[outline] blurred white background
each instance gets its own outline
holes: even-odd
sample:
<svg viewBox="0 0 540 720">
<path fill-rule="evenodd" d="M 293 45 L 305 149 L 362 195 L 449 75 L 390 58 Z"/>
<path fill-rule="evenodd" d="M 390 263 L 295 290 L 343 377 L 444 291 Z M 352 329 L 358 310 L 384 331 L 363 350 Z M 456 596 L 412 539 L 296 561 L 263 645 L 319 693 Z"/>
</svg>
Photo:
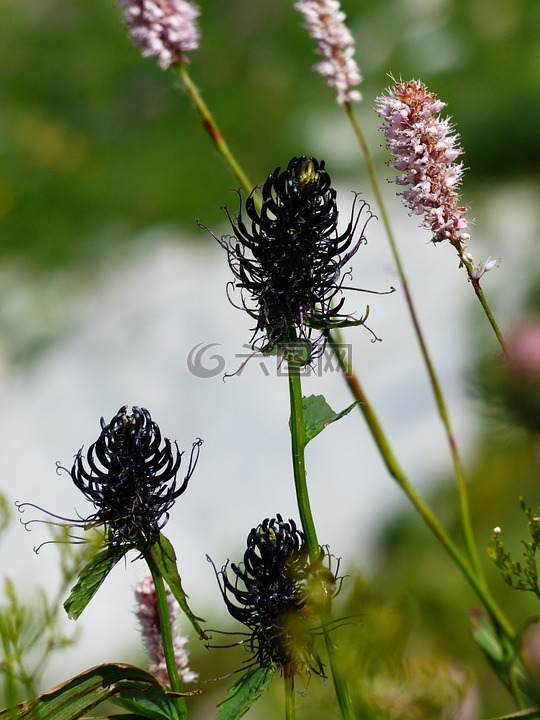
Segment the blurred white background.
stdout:
<svg viewBox="0 0 540 720">
<path fill-rule="evenodd" d="M 229 305 L 224 288 L 231 277 L 224 252 L 195 231 L 189 243 L 180 243 L 165 229 L 135 239 L 129 256 L 109 255 L 101 270 L 74 283 L 59 275 L 46 286 L 29 285 L 23 277 L 6 277 L 5 293 L 15 330 L 58 336 L 24 369 L 9 365 L 9 341 L 4 342 L 0 408 L 1 482 L 10 502 L 29 501 L 60 514 L 87 516 L 93 511 L 66 474 L 55 474 L 56 460 L 69 468 L 76 450 L 97 440 L 100 418 L 110 419 L 123 404 L 146 406 L 166 437 L 176 440 L 187 455 L 196 436 L 205 439 L 198 466 L 184 495 L 178 500 L 165 531 L 175 545 L 182 577 L 193 609 L 215 627 L 224 610 L 207 553 L 219 568 L 228 557 L 239 560 L 250 528 L 277 512 L 297 520 L 289 448 L 287 378 L 264 374 L 258 357 L 250 360 L 240 376 L 200 378 L 189 373 L 186 356 L 197 344 L 217 343 L 213 350 L 224 358 L 228 373 L 237 369 L 250 337 L 251 318 Z M 354 261 L 353 285 L 382 292 L 394 284 L 396 293 L 382 296 L 348 292 L 346 308 L 359 314 L 370 304 L 369 325 L 383 341 L 375 343 L 364 328 L 349 329 L 345 339 L 353 345 L 353 363 L 412 482 L 423 490 L 449 464 L 448 452 L 380 222 L 374 220 L 368 227 L 368 245 L 361 248 Z M 342 559 L 344 570 L 354 565 L 369 571 L 376 549 L 377 533 L 385 519 L 406 502 L 385 470 L 359 412 L 354 411 L 315 439 L 307 449 L 308 480 L 319 539 Z M 495 347 L 489 328 L 451 248 L 430 245 L 428 232 L 420 230 L 395 198 L 389 195 L 396 231 L 424 331 L 448 399 L 457 437 L 465 454 L 474 433 L 474 409 L 465 380 L 471 357 L 468 344 L 475 335 Z M 484 278 L 486 294 L 504 324 L 519 304 L 533 242 L 540 224 L 529 188 L 506 188 L 472 213 L 478 218 L 470 248 L 476 260 L 504 256 L 500 267 Z M 77 624 L 83 633 L 79 645 L 49 667 L 47 682 L 59 682 L 67 662 L 74 673 L 102 661 L 122 660 L 139 642 L 132 613 L 134 584 L 144 571 L 142 563 L 120 562 Z M 48 538 L 47 526 L 35 525 L 31 534 L 15 521 L 1 547 L 2 573 L 11 576 L 22 593 L 32 596 L 37 586 L 56 587 L 56 548 L 47 545 L 37 556 L 31 549 Z M 324 394 L 332 408 L 339 411 L 351 402 L 347 387 L 336 371 L 304 382 L 304 394 Z M 342 206 L 351 200 L 347 188 L 337 194 Z M 275 370 L 275 360 L 266 360 L 265 367 Z"/>
</svg>

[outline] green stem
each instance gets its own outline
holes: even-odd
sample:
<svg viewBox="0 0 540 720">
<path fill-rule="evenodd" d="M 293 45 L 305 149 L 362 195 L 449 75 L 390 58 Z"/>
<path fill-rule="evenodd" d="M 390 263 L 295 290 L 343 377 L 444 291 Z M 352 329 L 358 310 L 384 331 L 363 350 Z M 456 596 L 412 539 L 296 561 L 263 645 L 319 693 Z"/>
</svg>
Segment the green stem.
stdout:
<svg viewBox="0 0 540 720">
<path fill-rule="evenodd" d="M 286 720 L 295 720 L 296 715 L 295 708 L 294 672 L 288 666 L 284 668 L 283 678 L 284 676 L 285 702 L 285 716 Z"/>
<path fill-rule="evenodd" d="M 463 468 L 449 414 L 439 380 L 432 361 L 420 324 L 404 268 L 379 184 L 373 160 L 360 125 L 349 103 L 345 109 L 358 140 L 365 159 L 372 188 L 377 202 L 401 283 L 415 332 L 427 371 L 434 396 L 438 412 L 444 427 L 448 442 L 456 475 L 462 531 L 470 562 L 478 576 L 479 580 L 485 584 L 485 576 L 474 538 L 467 490 Z"/>
<path fill-rule="evenodd" d="M 248 195 L 251 193 L 254 187 L 231 151 L 201 94 L 198 88 L 192 80 L 187 70 L 185 63 L 182 63 L 179 68 L 180 75 L 186 89 L 197 109 L 201 118 L 203 127 Z"/>
<path fill-rule="evenodd" d="M 516 671 L 515 666 L 511 666 L 509 669 L 509 678 L 510 690 L 516 700 L 516 704 L 519 710 L 523 710 L 527 707 L 528 703 L 525 699 L 524 695 L 520 687 L 519 680 Z"/>
<path fill-rule="evenodd" d="M 332 641 L 331 633 L 324 628 L 324 637 L 328 655 L 336 697 L 344 720 L 355 720 L 355 717 L 349 692 L 342 674 L 339 668 L 335 654 L 336 649 Z"/>
<path fill-rule="evenodd" d="M 310 504 L 307 483 L 305 464 L 305 448 L 306 444 L 302 392 L 301 386 L 300 367 L 292 362 L 288 362 L 289 389 L 291 413 L 290 420 L 293 468 L 296 494 L 299 512 L 311 562 L 315 563 L 319 557 L 320 548 L 317 537 Z M 349 693 L 335 658 L 335 650 L 331 640 L 330 633 L 325 629 L 324 634 L 334 686 L 338 703 L 344 720 L 354 720 L 354 714 Z M 321 623 L 324 629 L 328 624 L 327 613 L 321 613 Z"/>
<path fill-rule="evenodd" d="M 305 465 L 305 448 L 306 444 L 305 433 L 303 403 L 299 365 L 289 361 L 288 368 L 289 392 L 291 413 L 290 423 L 293 469 L 296 495 L 300 518 L 310 557 L 311 562 L 315 562 L 319 555 L 319 546 L 309 498 Z"/>
<path fill-rule="evenodd" d="M 496 336 L 499 343 L 505 355 L 507 356 L 507 347 L 504 338 L 481 288 L 479 278 L 474 277 L 473 272 L 473 266 L 471 262 L 464 257 L 463 250 L 462 248 L 456 248 L 461 262 L 465 267 L 470 281 L 477 297 Z"/>
<path fill-rule="evenodd" d="M 161 637 L 165 660 L 171 688 L 175 693 L 183 693 L 183 688 L 175 658 L 173 639 L 166 588 L 162 577 L 149 553 L 144 556 L 151 572 L 156 593 Z M 179 720 L 188 720 L 189 716 L 185 699 L 184 697 L 175 697 L 175 703 Z"/>
<path fill-rule="evenodd" d="M 459 568 L 489 613 L 496 627 L 511 640 L 515 640 L 515 632 L 509 621 L 498 606 L 484 583 L 479 578 L 471 566 L 452 540 L 431 510 L 410 483 L 394 454 L 386 435 L 372 406 L 363 390 L 357 377 L 349 366 L 343 353 L 338 353 L 340 342 L 336 339 L 335 330 L 329 336 L 329 342 L 332 348 L 336 350 L 335 354 L 342 369 L 349 387 L 355 398 L 359 401 L 359 405 L 384 462 L 389 472 L 403 490 L 411 502 L 431 531 L 436 537 Z"/>
</svg>

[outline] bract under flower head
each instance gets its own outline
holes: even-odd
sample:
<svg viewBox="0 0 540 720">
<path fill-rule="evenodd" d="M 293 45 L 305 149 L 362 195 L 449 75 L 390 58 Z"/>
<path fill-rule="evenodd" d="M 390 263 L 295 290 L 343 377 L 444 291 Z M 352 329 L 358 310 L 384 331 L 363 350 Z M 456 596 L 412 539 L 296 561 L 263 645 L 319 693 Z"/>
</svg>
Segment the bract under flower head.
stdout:
<svg viewBox="0 0 540 720">
<path fill-rule="evenodd" d="M 84 455 L 82 448 L 77 454 L 70 473 L 74 483 L 94 505 L 96 512 L 84 520 L 84 525 L 105 525 L 108 544 L 113 554 L 121 555 L 131 549 L 145 550 L 157 540 L 160 531 L 168 519 L 168 513 L 175 501 L 185 490 L 196 465 L 201 441 L 197 440 L 193 447 L 187 473 L 182 483 L 178 488 L 176 477 L 180 467 L 182 454 L 176 444 L 162 438 L 160 430 L 145 408 L 133 407 L 130 415 L 124 405 L 107 425 L 102 417 L 100 436 Z"/>
<path fill-rule="evenodd" d="M 254 656 L 251 663 L 266 666 L 276 663 L 293 675 L 302 670 L 312 670 L 324 677 L 323 666 L 314 646 L 314 633 L 311 623 L 313 613 L 311 589 L 312 581 L 323 566 L 325 552 L 321 547 L 319 559 L 314 563 L 310 563 L 308 550 L 303 533 L 298 530 L 293 520 L 285 522 L 279 514 L 274 518 L 266 519 L 249 533 L 243 563 L 239 565 L 231 563 L 232 581 L 228 575 L 228 562 L 217 575 L 221 592 L 230 614 L 250 629 L 249 645 Z M 332 575 L 332 592 L 335 587 Z"/>
<path fill-rule="evenodd" d="M 258 212 L 253 192 L 246 200 L 245 209 L 249 222 L 242 217 L 242 208 L 234 219 L 228 215 L 235 235 L 222 237 L 219 242 L 227 251 L 230 266 L 236 278 L 235 287 L 241 290 L 243 307 L 257 322 L 252 339 L 252 349 L 265 352 L 284 347 L 298 341 L 307 343 L 306 363 L 322 352 L 330 329 L 347 324 L 361 324 L 339 313 L 344 303 L 342 269 L 365 240 L 364 230 L 372 216 L 366 203 L 355 198 L 349 224 L 341 235 L 337 232 L 338 216 L 336 193 L 323 161 L 303 156 L 293 158 L 284 172 L 278 167 L 267 179 L 262 188 L 262 206 Z M 363 209 L 367 211 L 364 224 L 356 234 Z M 312 342 L 313 330 L 320 332 Z"/>
</svg>

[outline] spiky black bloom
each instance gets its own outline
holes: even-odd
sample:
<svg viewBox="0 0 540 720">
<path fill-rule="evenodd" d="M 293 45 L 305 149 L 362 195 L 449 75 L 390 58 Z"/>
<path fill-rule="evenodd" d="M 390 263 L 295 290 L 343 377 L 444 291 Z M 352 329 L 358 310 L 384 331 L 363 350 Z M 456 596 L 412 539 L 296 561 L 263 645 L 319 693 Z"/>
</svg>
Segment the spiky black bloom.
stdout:
<svg viewBox="0 0 540 720">
<path fill-rule="evenodd" d="M 324 571 L 326 585 L 335 588 L 335 578 L 323 564 L 326 554 L 322 547 L 316 563 L 310 561 L 304 533 L 297 528 L 293 520 L 285 522 L 278 513 L 276 518 L 266 519 L 249 533 L 242 564 L 230 563 L 233 579 L 229 578 L 229 562 L 225 564 L 220 572 L 216 572 L 221 592 L 230 615 L 250 629 L 248 644 L 251 652 L 250 665 L 267 666 L 275 662 L 288 673 L 294 676 L 299 670 L 311 670 L 324 677 L 323 666 L 314 646 L 315 634 L 313 623 L 315 618 L 313 588 Z"/>
<path fill-rule="evenodd" d="M 76 454 L 70 475 L 74 483 L 93 504 L 96 511 L 86 518 L 75 521 L 53 515 L 75 527 L 103 527 L 109 552 L 117 559 L 133 548 L 143 553 L 156 541 L 169 516 L 169 511 L 178 497 L 184 492 L 196 465 L 202 440 L 198 439 L 193 445 L 187 472 L 181 484 L 176 483 L 183 453 L 179 451 L 177 443 L 162 437 L 159 427 L 145 408 L 133 407 L 130 415 L 124 405 L 108 424 L 101 418 L 101 434 L 85 454 L 82 447 Z"/>
<path fill-rule="evenodd" d="M 349 223 L 342 234 L 337 234 L 338 214 L 336 195 L 323 161 L 304 157 L 293 157 L 283 173 L 279 167 L 269 176 L 261 189 L 262 201 L 261 210 L 257 209 L 255 189 L 245 201 L 245 210 L 250 222 L 243 221 L 242 206 L 235 219 L 227 212 L 234 235 L 217 238 L 227 252 L 230 266 L 236 278 L 232 286 L 240 289 L 242 307 L 257 321 L 251 341 L 253 350 L 265 352 L 278 349 L 286 355 L 285 348 L 299 342 L 307 345 L 306 363 L 323 352 L 329 329 L 350 324 L 360 324 L 366 319 L 356 320 L 340 312 L 344 303 L 343 291 L 344 267 L 365 240 L 364 230 L 372 216 L 366 203 L 355 198 Z M 361 215 L 366 219 L 357 233 Z M 313 330 L 318 332 L 312 340 Z"/>
</svg>

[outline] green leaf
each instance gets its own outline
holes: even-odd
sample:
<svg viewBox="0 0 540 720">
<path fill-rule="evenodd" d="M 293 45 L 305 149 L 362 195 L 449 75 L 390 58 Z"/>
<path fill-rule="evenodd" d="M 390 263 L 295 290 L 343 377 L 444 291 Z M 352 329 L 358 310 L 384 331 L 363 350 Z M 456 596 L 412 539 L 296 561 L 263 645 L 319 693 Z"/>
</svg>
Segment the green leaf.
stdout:
<svg viewBox="0 0 540 720">
<path fill-rule="evenodd" d="M 511 669 L 514 679 L 522 685 L 526 680 L 526 673 L 522 663 L 511 640 L 497 630 L 484 610 L 480 608 L 476 608 L 469 613 L 473 638 L 484 652 L 500 678 L 508 687 L 512 687 L 509 673 Z"/>
<path fill-rule="evenodd" d="M 123 690 L 120 695 L 112 700 L 115 704 L 127 710 L 132 711 L 139 717 L 149 718 L 153 718 L 157 720 L 178 720 L 179 716 L 174 699 L 179 694 L 170 692 L 165 693 L 159 688 L 148 688 L 142 692 L 138 690 Z M 201 690 L 190 691 L 192 692 L 181 693 L 182 696 L 192 696 L 201 694 Z M 126 717 L 122 714 L 122 720 Z"/>
<path fill-rule="evenodd" d="M 33 700 L 23 702 L 14 708 L 6 708 L 0 711 L 0 720 L 12 720 L 16 718 L 20 720 L 76 720 L 104 701 L 124 691 L 136 691 L 140 693 L 152 688 L 166 697 L 164 689 L 153 675 L 135 666 L 120 664 L 105 664 L 92 668 L 61 684 L 54 687 Z M 170 714 L 169 718 L 176 717 Z"/>
<path fill-rule="evenodd" d="M 504 635 L 498 632 L 496 628 L 487 614 L 482 608 L 476 608 L 469 612 L 472 634 L 475 641 L 483 651 L 501 679 L 508 685 L 509 681 L 508 671 L 513 664 L 518 674 L 523 676 L 523 672 L 516 660 L 516 653 L 511 641 Z"/>
<path fill-rule="evenodd" d="M 113 567 L 120 558 L 111 556 L 108 549 L 104 549 L 96 554 L 92 560 L 81 570 L 76 583 L 67 599 L 64 603 L 64 607 L 69 617 L 77 620 L 96 593 Z"/>
<path fill-rule="evenodd" d="M 323 395 L 303 397 L 304 425 L 306 438 L 305 439 L 306 444 L 323 430 L 330 424 L 340 419 L 349 413 L 358 403 L 355 402 L 339 413 L 335 413 L 328 404 Z"/>
<path fill-rule="evenodd" d="M 168 584 L 170 590 L 201 639 L 209 639 L 198 622 L 204 622 L 204 619 L 195 616 L 187 604 L 187 596 L 183 589 L 182 584 L 177 565 L 175 552 L 173 547 L 169 540 L 162 534 L 160 534 L 158 541 L 149 549 L 153 560 L 162 576 Z"/>
<path fill-rule="evenodd" d="M 269 685 L 277 669 L 277 664 L 273 664 L 269 666 L 263 667 L 250 670 L 237 681 L 230 690 L 226 698 L 220 705 L 216 720 L 236 720 L 244 715 Z"/>
</svg>

